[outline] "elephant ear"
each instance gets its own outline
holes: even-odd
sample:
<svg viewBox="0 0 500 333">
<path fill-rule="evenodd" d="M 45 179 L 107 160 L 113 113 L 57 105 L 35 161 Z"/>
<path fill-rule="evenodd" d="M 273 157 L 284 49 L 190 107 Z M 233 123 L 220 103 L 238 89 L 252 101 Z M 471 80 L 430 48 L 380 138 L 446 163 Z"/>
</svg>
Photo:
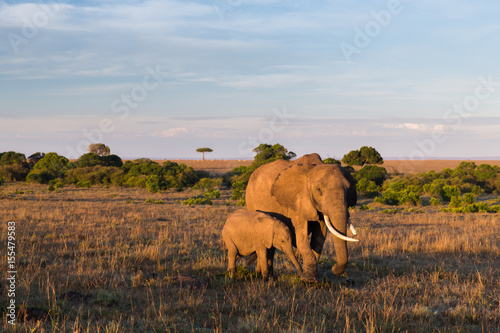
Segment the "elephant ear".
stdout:
<svg viewBox="0 0 500 333">
<path fill-rule="evenodd" d="M 307 179 L 307 174 L 316 165 L 308 163 L 300 163 L 300 158 L 290 167 L 284 170 L 277 176 L 271 189 L 271 195 L 275 197 L 277 201 L 280 205 L 300 214 L 301 217 L 308 220 L 314 220 L 317 215 L 317 211 L 312 203 L 308 192 Z"/>
<path fill-rule="evenodd" d="M 274 232 L 274 219 L 269 216 L 260 216 L 255 220 L 254 226 L 256 233 L 266 248 L 271 248 L 273 244 Z M 263 214 L 265 213 L 260 213 Z"/>
<path fill-rule="evenodd" d="M 352 175 L 349 171 L 348 169 L 342 167 L 340 168 L 344 177 L 348 180 L 349 184 L 349 186 L 347 190 L 347 203 L 349 207 L 355 206 L 357 202 L 357 198 L 356 185 L 355 181 Z"/>
</svg>

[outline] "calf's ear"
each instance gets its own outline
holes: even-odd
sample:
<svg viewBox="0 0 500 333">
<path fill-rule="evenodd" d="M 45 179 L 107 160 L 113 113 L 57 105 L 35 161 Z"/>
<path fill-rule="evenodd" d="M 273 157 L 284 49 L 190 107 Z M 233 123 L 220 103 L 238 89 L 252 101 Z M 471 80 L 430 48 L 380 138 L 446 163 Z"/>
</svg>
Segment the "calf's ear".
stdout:
<svg viewBox="0 0 500 333">
<path fill-rule="evenodd" d="M 254 228 L 259 238 L 263 243 L 266 248 L 271 248 L 273 244 L 274 232 L 274 225 L 272 217 L 258 217 L 254 224 Z"/>
</svg>

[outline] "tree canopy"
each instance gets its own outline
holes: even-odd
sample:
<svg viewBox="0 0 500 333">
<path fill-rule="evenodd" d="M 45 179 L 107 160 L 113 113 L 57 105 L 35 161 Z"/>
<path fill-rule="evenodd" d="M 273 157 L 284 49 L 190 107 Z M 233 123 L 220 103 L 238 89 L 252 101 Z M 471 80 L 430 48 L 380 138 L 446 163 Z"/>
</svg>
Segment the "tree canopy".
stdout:
<svg viewBox="0 0 500 333">
<path fill-rule="evenodd" d="M 196 149 L 196 151 L 202 153 L 203 155 L 202 160 L 203 159 L 204 160 L 205 159 L 205 155 L 204 154 L 207 152 L 213 152 L 213 150 L 212 149 L 207 147 L 202 147 L 204 148 L 200 148 Z"/>
<path fill-rule="evenodd" d="M 272 145 L 263 143 L 265 144 L 261 144 L 252 151 L 256 153 L 256 155 L 253 162 L 259 166 L 268 163 L 272 162 L 279 159 L 289 160 L 297 156 L 293 151 L 289 151 L 279 143 Z"/>
<path fill-rule="evenodd" d="M 363 146 L 358 150 L 352 150 L 342 158 L 342 162 L 348 165 L 353 165 L 362 166 L 366 164 L 383 164 L 383 159 L 376 149 L 367 146 Z"/>
<path fill-rule="evenodd" d="M 93 153 L 98 155 L 101 156 L 106 156 L 110 155 L 110 148 L 104 144 L 102 143 L 93 143 L 89 145 L 88 149 L 89 153 Z"/>
</svg>

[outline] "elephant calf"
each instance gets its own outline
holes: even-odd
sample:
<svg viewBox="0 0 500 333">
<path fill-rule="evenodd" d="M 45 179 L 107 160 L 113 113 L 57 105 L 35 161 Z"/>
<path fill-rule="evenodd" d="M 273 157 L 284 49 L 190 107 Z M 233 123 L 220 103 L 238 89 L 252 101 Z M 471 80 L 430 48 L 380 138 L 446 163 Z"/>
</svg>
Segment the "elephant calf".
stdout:
<svg viewBox="0 0 500 333">
<path fill-rule="evenodd" d="M 282 222 L 262 212 L 254 211 L 250 212 L 242 209 L 230 214 L 222 231 L 223 240 L 228 250 L 228 270 L 232 277 L 236 271 L 235 263 L 238 256 L 246 256 L 256 253 L 258 262 L 257 267 L 260 267 L 261 272 L 264 279 L 269 278 L 269 271 L 272 271 L 272 262 L 268 266 L 268 260 L 272 260 L 272 254 L 276 248 L 288 255 L 298 271 L 299 275 L 302 274 L 302 269 L 294 254 L 292 246 L 292 235 L 290 229 Z M 268 256 L 268 252 L 272 253 Z"/>
</svg>

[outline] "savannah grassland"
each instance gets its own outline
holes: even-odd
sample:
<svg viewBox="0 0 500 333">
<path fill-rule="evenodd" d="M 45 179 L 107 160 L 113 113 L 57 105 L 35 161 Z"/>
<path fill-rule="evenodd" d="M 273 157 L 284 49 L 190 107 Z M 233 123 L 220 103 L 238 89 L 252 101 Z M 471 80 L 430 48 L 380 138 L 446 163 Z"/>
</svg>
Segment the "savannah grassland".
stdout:
<svg viewBox="0 0 500 333">
<path fill-rule="evenodd" d="M 275 260 L 276 279 L 264 282 L 253 273 L 253 267 L 241 269 L 236 279 L 227 278 L 220 233 L 229 213 L 241 207 L 225 205 L 231 194 L 229 190 L 222 190 L 222 197 L 211 206 L 184 206 L 179 202 L 202 192 L 190 189 L 152 194 L 145 189 L 95 186 L 88 188 L 64 187 L 52 192 L 47 192 L 47 186 L 22 183 L 7 183 L 0 188 L 0 256 L 6 259 L 7 243 L 7 221 L 16 221 L 16 257 L 18 269 L 16 297 L 18 316 L 15 330 L 8 324 L 5 315 L 8 300 L 6 280 L 1 280 L 0 309 L 3 319 L 0 330 L 24 332 L 376 332 L 500 332 L 500 226 L 498 214 L 462 214 L 446 213 L 426 204 L 411 211 L 409 206 L 395 214 L 381 213 L 387 207 L 362 198 L 351 214 L 361 242 L 349 244 L 350 260 L 345 276 L 332 276 L 330 269 L 335 260 L 331 237 L 327 239 L 319 267 L 320 284 L 308 285 L 300 282 L 290 261 L 278 251 Z M 21 316 L 25 308 L 35 308 L 48 315 L 45 320 Z M 368 203 L 375 210 L 360 210 L 361 205 Z"/>
</svg>

